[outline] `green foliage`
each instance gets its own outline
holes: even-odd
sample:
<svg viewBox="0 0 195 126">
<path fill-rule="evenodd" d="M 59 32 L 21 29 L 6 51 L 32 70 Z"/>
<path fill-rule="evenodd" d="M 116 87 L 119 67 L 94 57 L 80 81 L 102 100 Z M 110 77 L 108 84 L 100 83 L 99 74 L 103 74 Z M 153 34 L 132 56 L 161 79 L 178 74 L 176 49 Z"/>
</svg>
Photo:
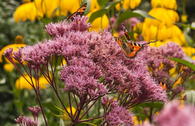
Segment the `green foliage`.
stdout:
<svg viewBox="0 0 195 126">
<path fill-rule="evenodd" d="M 182 64 L 189 67 L 190 68 L 194 71 L 195 71 L 195 64 L 189 62 L 189 61 L 177 58 L 169 58 L 172 60 Z"/>
<path fill-rule="evenodd" d="M 140 10 L 136 10 L 132 11 L 128 10 L 130 11 L 126 11 L 120 14 L 117 19 L 117 23 L 119 24 L 123 22 L 123 21 L 132 17 L 141 17 L 155 19 L 155 18 L 149 15 L 144 11 Z"/>
<path fill-rule="evenodd" d="M 106 9 L 101 9 L 99 10 L 98 10 L 93 13 L 92 14 L 89 19 L 89 22 L 93 22 L 96 18 L 101 17 L 105 14 L 106 14 L 108 10 Z"/>
</svg>

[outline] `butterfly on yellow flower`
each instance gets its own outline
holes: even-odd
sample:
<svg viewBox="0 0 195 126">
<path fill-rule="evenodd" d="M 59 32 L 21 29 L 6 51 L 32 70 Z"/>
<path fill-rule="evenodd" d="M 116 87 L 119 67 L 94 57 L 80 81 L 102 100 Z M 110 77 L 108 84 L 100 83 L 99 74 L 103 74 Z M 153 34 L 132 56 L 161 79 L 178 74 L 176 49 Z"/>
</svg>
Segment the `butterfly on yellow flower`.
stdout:
<svg viewBox="0 0 195 126">
<path fill-rule="evenodd" d="M 145 45 L 156 42 L 157 41 L 152 41 L 144 43 L 143 44 L 139 43 L 136 42 L 131 40 L 129 35 L 128 34 L 128 30 L 124 27 L 126 26 L 122 25 L 122 30 L 124 31 L 125 39 L 119 38 L 117 36 L 116 41 L 118 44 L 123 50 L 123 51 L 128 58 L 132 58 L 136 56 L 137 52 L 141 50 Z"/>
<path fill-rule="evenodd" d="M 67 20 L 74 20 L 74 17 L 78 15 L 82 16 L 84 13 L 87 7 L 87 3 L 84 3 L 81 7 L 77 9 L 74 13 L 67 17 Z"/>
</svg>

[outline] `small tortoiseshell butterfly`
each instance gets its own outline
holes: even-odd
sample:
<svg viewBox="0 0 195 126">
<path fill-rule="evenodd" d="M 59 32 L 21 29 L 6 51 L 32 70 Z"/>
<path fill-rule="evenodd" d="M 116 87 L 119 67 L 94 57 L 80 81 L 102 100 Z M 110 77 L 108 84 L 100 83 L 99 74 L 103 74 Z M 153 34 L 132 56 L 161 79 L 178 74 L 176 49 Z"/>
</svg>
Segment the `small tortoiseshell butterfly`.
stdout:
<svg viewBox="0 0 195 126">
<path fill-rule="evenodd" d="M 67 20 L 74 20 L 74 17 L 78 15 L 82 16 L 84 13 L 87 7 L 87 3 L 84 3 L 81 7 L 77 9 L 78 10 L 74 12 L 74 13 L 67 17 Z"/>
<path fill-rule="evenodd" d="M 127 39 L 126 41 L 121 39 L 122 38 L 116 38 L 116 41 L 123 50 L 126 56 L 130 58 L 134 58 L 132 57 L 136 56 L 137 52 L 141 50 L 144 46 L 151 43 L 155 42 L 157 41 L 151 41 L 146 43 L 140 44 L 142 43 L 133 42 L 135 41 L 130 40 L 130 36 L 128 35 L 128 31 L 123 24 L 122 26 L 124 33 L 126 39 Z"/>
</svg>

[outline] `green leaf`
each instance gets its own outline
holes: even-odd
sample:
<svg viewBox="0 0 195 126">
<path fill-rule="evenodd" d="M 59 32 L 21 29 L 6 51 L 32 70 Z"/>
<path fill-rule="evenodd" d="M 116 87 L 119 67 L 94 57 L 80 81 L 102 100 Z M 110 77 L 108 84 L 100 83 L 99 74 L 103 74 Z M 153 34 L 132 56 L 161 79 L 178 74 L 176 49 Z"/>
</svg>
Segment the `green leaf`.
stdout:
<svg viewBox="0 0 195 126">
<path fill-rule="evenodd" d="M 119 3 L 122 1 L 120 0 L 116 0 L 118 1 L 115 1 L 110 4 L 105 8 L 109 10 L 109 11 L 113 8 Z"/>
<path fill-rule="evenodd" d="M 89 22 L 93 22 L 96 18 L 101 17 L 105 14 L 106 14 L 108 10 L 106 9 L 101 9 L 97 11 L 96 11 L 93 13 L 91 15 L 89 19 Z"/>
<path fill-rule="evenodd" d="M 118 16 L 117 23 L 119 24 L 123 22 L 125 20 L 132 17 L 139 17 L 140 15 L 140 14 L 130 11 L 124 11 L 126 12 L 122 13 Z"/>
<path fill-rule="evenodd" d="M 93 126 L 97 126 L 98 125 L 88 122 L 83 122 L 81 123 Z"/>
<path fill-rule="evenodd" d="M 146 103 L 142 103 L 137 106 L 143 107 L 147 107 L 158 108 L 162 108 L 164 104 L 162 103 L 164 102 L 144 102 Z"/>
<path fill-rule="evenodd" d="M 120 14 L 117 20 L 118 25 L 119 24 L 123 22 L 125 20 L 132 17 L 145 17 L 146 18 L 157 19 L 148 14 L 144 11 L 140 10 L 135 10 L 133 11 L 125 11 L 125 12 Z"/>
<path fill-rule="evenodd" d="M 98 4 L 102 7 L 105 7 L 108 2 L 108 0 L 97 0 Z"/>
<path fill-rule="evenodd" d="M 182 59 L 176 58 L 169 58 L 172 60 L 187 66 L 193 70 L 194 72 L 195 70 L 195 64 L 191 63 L 188 61 Z"/>
<path fill-rule="evenodd" d="M 147 18 L 156 19 L 156 18 L 150 15 L 146 12 L 141 10 L 134 10 L 133 12 L 138 14 L 143 17 Z"/>
</svg>

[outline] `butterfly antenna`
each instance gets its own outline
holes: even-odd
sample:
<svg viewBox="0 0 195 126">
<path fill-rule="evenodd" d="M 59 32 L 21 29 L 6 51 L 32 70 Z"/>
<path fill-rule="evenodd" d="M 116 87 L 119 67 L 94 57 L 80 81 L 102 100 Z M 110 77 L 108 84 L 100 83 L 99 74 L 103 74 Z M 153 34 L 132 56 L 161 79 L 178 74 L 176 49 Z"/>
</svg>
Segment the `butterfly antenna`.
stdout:
<svg viewBox="0 0 195 126">
<path fill-rule="evenodd" d="M 150 41 L 144 44 L 144 45 L 152 43 L 155 43 L 159 41 L 157 40 L 152 40 L 154 41 Z"/>
</svg>

